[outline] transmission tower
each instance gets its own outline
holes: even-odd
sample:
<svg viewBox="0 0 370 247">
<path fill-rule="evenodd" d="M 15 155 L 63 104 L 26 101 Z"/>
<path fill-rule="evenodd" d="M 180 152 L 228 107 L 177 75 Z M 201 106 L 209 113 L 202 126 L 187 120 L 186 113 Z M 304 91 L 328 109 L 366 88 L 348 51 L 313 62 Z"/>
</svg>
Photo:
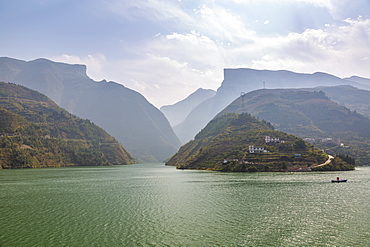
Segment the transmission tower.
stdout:
<svg viewBox="0 0 370 247">
<path fill-rule="evenodd" d="M 242 108 L 246 107 L 245 106 L 244 101 L 244 97 L 246 93 L 245 92 L 241 92 L 242 104 Z"/>
</svg>

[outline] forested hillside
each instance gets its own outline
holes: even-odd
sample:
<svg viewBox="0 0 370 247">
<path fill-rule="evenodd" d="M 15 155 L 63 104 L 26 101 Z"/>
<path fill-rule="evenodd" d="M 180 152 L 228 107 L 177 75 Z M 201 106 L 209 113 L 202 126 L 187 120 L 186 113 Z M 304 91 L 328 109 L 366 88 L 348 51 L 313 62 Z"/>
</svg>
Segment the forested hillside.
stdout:
<svg viewBox="0 0 370 247">
<path fill-rule="evenodd" d="M 312 92 L 295 89 L 266 89 L 262 90 L 257 90 L 246 94 L 238 98 L 222 111 L 219 115 L 232 112 L 239 113 L 247 112 L 260 119 L 271 122 L 277 130 L 283 131 L 304 138 L 331 154 L 342 154 L 349 155 L 355 158 L 357 165 L 367 165 L 370 161 L 370 119 L 358 113 L 340 105 L 332 101 L 321 91 Z"/>
<path fill-rule="evenodd" d="M 0 82 L 0 168 L 7 168 L 55 167 L 66 166 L 85 166 L 108 165 L 121 165 L 134 163 L 134 160 L 128 152 L 112 137 L 103 130 L 88 120 L 84 120 L 73 115 L 58 106 L 44 95 L 25 87 L 13 84 Z"/>
<path fill-rule="evenodd" d="M 359 89 L 355 87 L 348 85 L 344 85 L 342 86 L 325 87 L 321 87 L 310 89 L 304 89 L 311 91 L 317 91 L 321 90 L 333 101 L 337 103 L 361 114 L 369 118 L 370 118 L 370 90 Z"/>
<path fill-rule="evenodd" d="M 289 171 L 309 171 L 317 169 L 316 166 L 323 163 L 328 159 L 327 155 L 319 149 L 297 137 L 280 131 L 275 131 L 270 123 L 264 121 L 260 121 L 246 113 L 241 114 L 229 113 L 220 116 L 214 119 L 191 141 L 180 148 L 179 152 L 172 157 L 167 163 L 167 165 L 173 165 L 180 169 L 203 169 L 220 171 L 243 172 Z M 353 165 L 349 164 L 337 156 L 332 163 L 319 169 L 327 170 L 348 170 L 353 169 Z"/>
</svg>

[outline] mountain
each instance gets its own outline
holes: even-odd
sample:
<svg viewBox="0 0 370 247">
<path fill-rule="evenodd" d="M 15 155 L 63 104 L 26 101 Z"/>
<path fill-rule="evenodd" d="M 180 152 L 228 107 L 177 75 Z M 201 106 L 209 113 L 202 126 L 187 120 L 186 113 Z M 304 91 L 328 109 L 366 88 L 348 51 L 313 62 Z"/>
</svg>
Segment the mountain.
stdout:
<svg viewBox="0 0 370 247">
<path fill-rule="evenodd" d="M 351 76 L 353 77 L 345 78 L 344 79 L 350 82 L 348 83 L 352 85 L 351 82 L 359 83 L 361 85 L 366 85 L 367 87 L 365 89 L 369 89 L 368 87 L 369 85 L 370 87 L 370 80 L 369 78 L 365 78 L 357 76 Z M 362 88 L 361 86 L 360 88 Z"/>
<path fill-rule="evenodd" d="M 342 85 L 344 86 L 323 87 L 319 87 L 311 89 L 306 89 L 304 90 L 315 91 L 322 90 L 331 100 L 337 103 L 361 114 L 369 118 L 370 118 L 370 91 L 361 89 L 348 85 Z"/>
<path fill-rule="evenodd" d="M 262 89 L 250 92 L 238 98 L 217 115 L 228 113 L 242 113 L 247 112 L 258 118 L 271 122 L 277 130 L 286 132 L 309 140 L 317 146 L 324 149 L 331 154 L 347 154 L 355 158 L 358 165 L 370 164 L 370 119 L 345 107 L 339 105 L 328 98 L 323 91 L 315 92 L 287 89 Z"/>
<path fill-rule="evenodd" d="M 108 82 L 104 80 L 99 82 L 93 80 L 86 75 L 86 66 L 82 65 L 74 65 L 54 62 L 44 59 L 39 59 L 27 62 L 4 57 L 0 59 L 0 80 L 16 83 L 38 91 L 46 95 L 60 106 L 79 117 L 89 119 L 104 129 L 118 140 L 137 160 L 151 162 L 162 161 L 170 156 L 178 150 L 180 143 L 164 114 L 147 101 L 142 95 L 115 82 Z"/>
<path fill-rule="evenodd" d="M 345 80 L 325 73 L 315 73 L 311 74 L 297 73 L 286 71 L 255 70 L 253 69 L 224 69 L 224 79 L 215 96 L 203 102 L 194 109 L 181 124 L 177 125 L 174 129 L 179 138 L 182 143 L 185 143 L 190 140 L 218 113 L 234 100 L 242 94 L 265 87 L 270 89 L 285 88 L 295 88 L 325 86 L 352 85 L 358 88 L 366 89 L 370 89 L 370 84 L 361 83 L 354 81 Z"/>
<path fill-rule="evenodd" d="M 213 97 L 216 93 L 214 90 L 200 88 L 194 92 L 188 96 L 188 97 L 183 100 L 171 105 L 162 106 L 160 109 L 165 115 L 166 117 L 169 121 L 171 125 L 171 126 L 175 126 L 181 123 L 192 110 L 201 103 L 209 98 Z"/>
<path fill-rule="evenodd" d="M 297 137 L 283 132 L 274 131 L 271 125 L 267 122 L 262 122 L 246 113 L 241 114 L 231 113 L 226 113 L 215 118 L 191 141 L 180 148 L 180 150 L 165 164 L 178 166 L 176 167 L 180 169 L 203 169 L 230 172 L 283 171 L 306 171 L 318 169 L 329 170 L 348 170 L 353 169 L 353 165 L 348 164 L 339 158 L 335 158 L 332 162 L 327 165 L 322 165 L 329 157 L 319 149 Z"/>
<path fill-rule="evenodd" d="M 1 82 L 0 84 L 0 168 L 7 168 L 55 167 L 66 166 L 83 166 L 116 165 L 133 164 L 134 160 L 131 156 L 116 140 L 103 130 L 88 120 L 84 120 L 73 115 L 58 106 L 44 95 L 23 86 Z"/>
</svg>

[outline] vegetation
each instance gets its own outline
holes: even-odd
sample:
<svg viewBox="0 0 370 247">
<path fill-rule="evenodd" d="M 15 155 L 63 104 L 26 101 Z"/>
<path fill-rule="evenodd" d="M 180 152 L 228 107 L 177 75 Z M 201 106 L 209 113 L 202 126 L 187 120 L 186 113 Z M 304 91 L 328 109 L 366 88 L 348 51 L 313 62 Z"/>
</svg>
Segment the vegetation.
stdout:
<svg viewBox="0 0 370 247">
<path fill-rule="evenodd" d="M 370 163 L 370 119 L 335 103 L 328 98 L 323 91 L 314 92 L 286 89 L 280 89 L 278 90 L 259 90 L 249 93 L 244 96 L 244 101 L 240 98 L 236 100 L 223 111 L 220 114 L 232 112 L 240 113 L 247 112 L 260 119 L 263 119 L 272 123 L 276 130 L 283 131 L 304 138 L 310 138 L 312 144 L 324 150 L 331 155 L 340 154 L 348 155 L 352 157 L 356 160 L 356 165 L 366 165 Z"/>
<path fill-rule="evenodd" d="M 352 86 L 346 85 L 341 85 L 343 86 L 321 87 L 325 94 L 329 96 L 331 100 L 337 103 L 361 114 L 369 118 L 370 118 L 370 106 L 369 108 L 370 100 L 370 91 L 356 88 Z"/>
<path fill-rule="evenodd" d="M 59 107 L 45 96 L 37 92 L 18 85 L 0 82 L 0 168 L 22 168 L 45 167 L 75 166 L 108 165 L 132 164 L 134 160 L 126 150 L 112 137 L 103 130 L 88 120 L 81 119 L 71 114 Z"/>
<path fill-rule="evenodd" d="M 280 131 L 274 131 L 269 123 L 265 121 L 260 121 L 246 113 L 241 114 L 229 113 L 220 116 L 214 119 L 196 136 L 194 140 L 181 147 L 178 153 L 173 156 L 166 164 L 176 166 L 180 169 L 204 169 L 229 172 L 256 172 L 279 171 L 290 171 L 311 170 L 316 166 L 323 163 L 328 159 L 328 155 L 324 153 L 319 149 L 297 137 Z M 341 169 L 353 170 L 353 165 L 348 164 L 345 160 L 341 160 L 342 164 Z M 250 152 L 250 146 L 262 148 L 260 151 Z M 329 168 L 324 165 L 325 169 L 332 170 L 338 170 L 336 165 Z M 266 142 L 266 136 L 276 138 L 271 142 Z"/>
<path fill-rule="evenodd" d="M 331 161 L 331 163 L 324 166 L 322 166 L 316 167 L 311 169 L 314 171 L 334 171 L 332 170 L 341 171 L 352 170 L 355 164 L 353 159 L 350 157 L 346 156 L 338 155 Z M 344 159 L 348 159 L 348 161 L 346 160 Z M 354 163 L 349 163 L 352 162 Z"/>
</svg>

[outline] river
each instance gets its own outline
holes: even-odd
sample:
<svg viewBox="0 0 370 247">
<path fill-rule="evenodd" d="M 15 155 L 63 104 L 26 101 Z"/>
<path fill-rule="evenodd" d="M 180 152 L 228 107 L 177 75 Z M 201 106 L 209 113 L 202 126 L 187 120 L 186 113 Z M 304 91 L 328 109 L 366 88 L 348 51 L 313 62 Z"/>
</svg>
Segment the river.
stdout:
<svg viewBox="0 0 370 247">
<path fill-rule="evenodd" d="M 0 170 L 0 246 L 209 246 L 370 246 L 370 167 L 358 168 L 354 171 L 344 172 L 278 173 L 225 173 L 205 171 L 179 170 L 156 163 L 109 167 L 82 167 L 14 170 Z M 348 183 L 331 183 L 337 176 L 348 179 Z"/>
</svg>

